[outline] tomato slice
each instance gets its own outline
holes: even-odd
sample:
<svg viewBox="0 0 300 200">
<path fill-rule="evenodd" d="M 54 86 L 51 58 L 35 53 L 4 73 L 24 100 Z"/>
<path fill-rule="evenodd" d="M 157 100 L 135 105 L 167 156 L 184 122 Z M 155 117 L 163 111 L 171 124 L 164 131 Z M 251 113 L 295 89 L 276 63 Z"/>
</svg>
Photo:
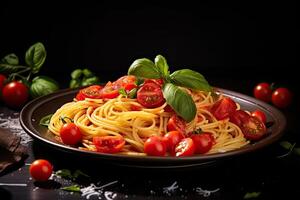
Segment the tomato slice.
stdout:
<svg viewBox="0 0 300 200">
<path fill-rule="evenodd" d="M 102 98 L 101 94 L 101 90 L 103 87 L 99 85 L 93 85 L 88 87 L 87 87 L 83 89 L 82 89 L 77 93 L 76 98 L 79 101 L 84 100 L 86 98 L 98 99 Z"/>
<path fill-rule="evenodd" d="M 185 138 L 183 139 L 177 144 L 175 148 L 175 152 L 177 157 L 186 156 L 190 156 L 194 154 L 196 147 L 195 149 L 195 145 L 192 139 L 190 138 Z"/>
<path fill-rule="evenodd" d="M 150 83 L 150 82 L 148 83 L 143 85 L 137 92 L 137 101 L 142 105 L 147 108 L 153 108 L 158 107 L 164 104 L 165 100 L 162 92 L 160 86 L 154 83 Z"/>
<path fill-rule="evenodd" d="M 227 97 L 223 98 L 214 103 L 214 104 L 211 109 L 212 114 L 216 117 L 217 120 L 222 120 L 226 118 L 230 117 L 230 116 L 237 108 L 236 104 L 231 98 Z"/>
<path fill-rule="evenodd" d="M 93 137 L 93 143 L 96 147 L 97 151 L 103 153 L 116 153 L 121 151 L 125 144 L 125 141 L 123 137 L 119 136 L 95 136 L 97 137 Z"/>
<path fill-rule="evenodd" d="M 160 86 L 161 88 L 164 82 L 163 79 L 146 79 L 144 82 L 144 84 L 150 83 L 154 83 Z"/>
<path fill-rule="evenodd" d="M 170 131 L 177 131 L 184 135 L 186 134 L 186 122 L 181 118 L 175 114 L 173 115 L 172 115 L 168 122 L 167 126 L 167 130 Z"/>
<path fill-rule="evenodd" d="M 266 127 L 262 121 L 255 117 L 251 116 L 250 117 L 248 121 L 248 122 L 242 124 L 240 127 L 245 137 L 246 138 L 253 141 L 256 141 L 262 138 L 266 133 Z"/>
<path fill-rule="evenodd" d="M 251 115 L 251 116 L 256 117 L 259 119 L 265 124 L 267 119 L 266 120 L 266 116 L 264 112 L 260 110 L 256 110 L 252 112 Z"/>
<path fill-rule="evenodd" d="M 101 91 L 101 94 L 102 98 L 107 99 L 111 99 L 115 98 L 119 96 L 119 93 L 120 85 L 116 84 L 116 82 L 112 83 L 113 82 L 108 82 L 105 86 Z"/>
<path fill-rule="evenodd" d="M 175 148 L 178 143 L 185 137 L 181 132 L 177 131 L 171 131 L 167 133 L 163 136 L 163 141 L 165 142 L 167 149 L 171 154 L 171 155 L 175 155 Z"/>
<path fill-rule="evenodd" d="M 195 149 L 196 147 L 195 153 L 202 154 L 207 153 L 212 147 L 215 142 L 215 141 L 211 133 L 201 133 L 199 134 L 193 134 L 191 137 L 195 144 Z"/>
</svg>

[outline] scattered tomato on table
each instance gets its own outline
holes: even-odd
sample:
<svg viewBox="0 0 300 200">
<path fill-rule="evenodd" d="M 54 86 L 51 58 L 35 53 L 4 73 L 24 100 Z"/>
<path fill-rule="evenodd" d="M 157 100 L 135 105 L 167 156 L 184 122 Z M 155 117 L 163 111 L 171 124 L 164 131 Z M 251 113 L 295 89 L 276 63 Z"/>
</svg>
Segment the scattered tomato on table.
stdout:
<svg viewBox="0 0 300 200">
<path fill-rule="evenodd" d="M 271 87 L 269 83 L 264 82 L 262 83 L 258 83 L 260 84 L 256 85 L 253 92 L 255 97 L 256 98 L 266 102 L 270 102 L 271 101 L 272 91 Z"/>
<path fill-rule="evenodd" d="M 20 82 L 16 81 L 12 81 L 4 86 L 2 90 L 2 100 L 9 106 L 13 108 L 20 108 L 28 101 L 29 95 L 29 91 L 28 87 L 24 84 Z"/>
<path fill-rule="evenodd" d="M 53 171 L 53 167 L 51 163 L 49 161 L 42 159 L 37 159 L 39 160 L 35 160 L 30 166 L 29 170 L 31 177 L 37 181 L 47 181 L 50 177 Z"/>
</svg>

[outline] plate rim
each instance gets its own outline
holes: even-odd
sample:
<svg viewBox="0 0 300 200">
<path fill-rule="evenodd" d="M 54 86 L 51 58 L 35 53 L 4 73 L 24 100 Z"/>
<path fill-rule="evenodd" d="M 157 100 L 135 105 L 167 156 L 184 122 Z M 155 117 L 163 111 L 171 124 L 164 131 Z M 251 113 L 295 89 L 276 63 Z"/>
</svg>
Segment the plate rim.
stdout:
<svg viewBox="0 0 300 200">
<path fill-rule="evenodd" d="M 32 124 L 32 119 L 31 119 L 33 112 L 43 104 L 63 96 L 74 94 L 81 88 L 75 89 L 64 89 L 32 100 L 24 106 L 20 113 L 20 123 L 25 132 L 35 139 L 46 144 L 64 151 L 67 152 L 83 154 L 83 155 L 101 158 L 107 160 L 118 160 L 134 162 L 141 162 L 145 164 L 155 165 L 158 162 L 164 166 L 169 165 L 180 165 L 190 163 L 199 163 L 226 158 L 230 158 L 230 157 L 244 154 L 256 151 L 270 145 L 279 139 L 284 134 L 286 126 L 286 118 L 281 111 L 274 107 L 253 97 L 231 90 L 220 88 L 215 88 L 226 96 L 245 102 L 253 104 L 268 111 L 268 114 L 272 115 L 272 118 L 276 119 L 280 119 L 280 124 L 278 121 L 279 129 L 276 134 L 272 134 L 267 136 L 261 140 L 252 144 L 242 147 L 242 148 L 222 153 L 216 153 L 205 155 L 198 155 L 187 157 L 175 157 L 143 156 L 125 155 L 117 154 L 111 154 L 95 152 L 83 150 L 54 142 L 44 137 L 36 130 Z"/>
</svg>

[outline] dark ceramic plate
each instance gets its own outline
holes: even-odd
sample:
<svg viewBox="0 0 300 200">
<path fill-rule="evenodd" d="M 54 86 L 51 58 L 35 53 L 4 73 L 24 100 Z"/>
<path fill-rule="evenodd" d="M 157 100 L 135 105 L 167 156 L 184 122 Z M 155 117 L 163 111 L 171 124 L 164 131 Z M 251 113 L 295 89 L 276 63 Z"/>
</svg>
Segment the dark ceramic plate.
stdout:
<svg viewBox="0 0 300 200">
<path fill-rule="evenodd" d="M 271 127 L 267 128 L 269 133 L 266 137 L 259 141 L 248 145 L 239 149 L 223 153 L 218 153 L 214 154 L 188 157 L 159 157 L 143 156 L 145 157 L 108 154 L 99 153 L 80 150 L 63 144 L 56 141 L 53 134 L 49 133 L 45 127 L 38 125 L 41 118 L 49 114 L 53 113 L 65 103 L 71 101 L 74 97 L 78 90 L 62 90 L 58 92 L 38 98 L 28 103 L 22 110 L 20 116 L 21 125 L 25 131 L 35 139 L 51 146 L 52 147 L 62 151 L 77 155 L 79 159 L 83 156 L 87 158 L 97 159 L 98 161 L 118 165 L 134 167 L 151 168 L 181 168 L 208 165 L 224 159 L 258 150 L 272 143 L 280 138 L 286 125 L 286 120 L 282 113 L 273 107 L 265 103 L 251 97 L 235 92 L 223 89 L 218 89 L 226 95 L 232 98 L 241 105 L 242 109 L 252 111 L 256 109 L 260 109 L 266 114 L 268 122 L 273 122 Z"/>
</svg>

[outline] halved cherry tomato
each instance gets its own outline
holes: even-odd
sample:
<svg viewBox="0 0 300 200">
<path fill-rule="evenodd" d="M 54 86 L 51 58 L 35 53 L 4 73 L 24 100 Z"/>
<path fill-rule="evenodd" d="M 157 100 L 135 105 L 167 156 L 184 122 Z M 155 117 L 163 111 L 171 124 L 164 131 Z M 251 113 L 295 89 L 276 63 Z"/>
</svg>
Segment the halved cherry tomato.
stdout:
<svg viewBox="0 0 300 200">
<path fill-rule="evenodd" d="M 153 108 L 158 107 L 164 104 L 165 100 L 162 92 L 160 86 L 154 83 L 146 83 L 148 84 L 144 84 L 137 92 L 137 101 L 142 105 L 147 108 Z"/>
<path fill-rule="evenodd" d="M 53 167 L 51 163 L 49 161 L 42 159 L 38 159 L 40 160 L 35 160 L 30 166 L 29 170 L 31 177 L 37 181 L 47 181 L 51 175 L 53 171 Z"/>
<path fill-rule="evenodd" d="M 93 137 L 93 143 L 96 147 L 97 151 L 103 153 L 116 153 L 121 151 L 125 144 L 125 141 L 123 137 L 119 136 L 95 136 L 97 137 Z"/>
<path fill-rule="evenodd" d="M 177 157 L 186 156 L 190 156 L 194 154 L 196 149 L 194 142 L 191 138 L 185 138 L 183 139 L 177 144 L 175 148 L 175 152 Z"/>
<path fill-rule="evenodd" d="M 140 111 L 144 108 L 143 107 L 135 105 L 131 105 L 130 107 L 131 111 Z"/>
<path fill-rule="evenodd" d="M 264 82 L 262 83 L 260 83 L 255 87 L 253 92 L 255 97 L 256 98 L 266 102 L 270 102 L 271 100 L 272 90 L 269 84 Z"/>
<path fill-rule="evenodd" d="M 235 124 L 240 127 L 242 127 L 240 126 L 244 123 L 247 123 L 250 117 L 250 115 L 244 111 L 242 110 L 237 110 L 233 112 L 230 117 L 230 122 L 234 123 Z"/>
<path fill-rule="evenodd" d="M 272 103 L 276 106 L 280 108 L 284 108 L 290 105 L 290 104 L 292 100 L 292 94 L 287 88 L 283 88 L 283 87 L 275 90 L 272 94 Z"/>
<path fill-rule="evenodd" d="M 174 112 L 173 108 L 169 105 L 166 105 L 166 107 L 164 109 L 165 112 Z"/>
<path fill-rule="evenodd" d="M 211 133 L 201 133 L 199 134 L 193 134 L 191 137 L 195 145 L 196 151 L 195 149 L 195 153 L 202 154 L 207 153 L 212 147 L 215 142 L 215 141 Z"/>
<path fill-rule="evenodd" d="M 166 144 L 167 150 L 168 151 L 172 154 L 170 155 L 175 155 L 175 148 L 178 143 L 184 138 L 184 136 L 181 132 L 177 131 L 171 131 L 167 133 L 163 136 L 163 139 Z"/>
<path fill-rule="evenodd" d="M 256 110 L 252 112 L 251 115 L 251 116 L 256 117 L 261 120 L 265 125 L 266 121 L 266 117 L 265 113 L 260 110 Z"/>
<path fill-rule="evenodd" d="M 83 89 L 82 89 L 77 93 L 76 98 L 79 101 L 84 100 L 86 98 L 98 99 L 102 98 L 101 91 L 101 90 L 103 87 L 99 85 L 93 85 L 88 87 L 87 87 Z"/>
<path fill-rule="evenodd" d="M 167 130 L 170 131 L 177 131 L 184 135 L 186 134 L 186 122 L 180 117 L 175 114 L 173 115 L 172 115 L 167 124 Z"/>
<path fill-rule="evenodd" d="M 161 88 L 164 83 L 163 79 L 146 79 L 144 82 L 144 84 L 150 83 L 154 83 L 160 86 Z"/>
<path fill-rule="evenodd" d="M 151 136 L 145 141 L 144 146 L 144 151 L 147 155 L 154 156 L 165 156 L 166 152 L 166 146 L 165 142 L 164 142 L 162 137 L 158 136 Z"/>
<path fill-rule="evenodd" d="M 129 76 L 124 76 L 120 78 L 116 81 L 114 83 L 118 85 L 119 85 L 120 88 L 124 88 L 127 92 L 133 89 L 133 88 L 137 88 L 136 80 L 137 80 L 135 76 L 131 75 L 127 75 Z"/>
<path fill-rule="evenodd" d="M 108 82 L 105 86 L 101 91 L 101 94 L 102 98 L 107 99 L 111 99 L 115 98 L 119 96 L 119 89 L 121 88 L 119 84 Z"/>
<path fill-rule="evenodd" d="M 250 140 L 255 141 L 261 139 L 266 133 L 266 127 L 263 122 L 258 119 L 258 118 L 251 116 L 250 117 L 248 121 L 248 122 L 242 124 L 240 127 L 245 137 L 246 138 Z"/>
<path fill-rule="evenodd" d="M 78 143 L 82 140 L 82 135 L 80 129 L 73 123 L 65 123 L 60 130 L 60 136 L 62 140 L 63 143 L 69 145 L 74 145 Z"/>
<path fill-rule="evenodd" d="M 223 98 L 214 103 L 214 104 L 211 109 L 212 114 L 216 117 L 217 120 L 222 120 L 226 118 L 230 117 L 230 116 L 237 108 L 236 104 L 231 98 L 227 97 Z"/>
</svg>

